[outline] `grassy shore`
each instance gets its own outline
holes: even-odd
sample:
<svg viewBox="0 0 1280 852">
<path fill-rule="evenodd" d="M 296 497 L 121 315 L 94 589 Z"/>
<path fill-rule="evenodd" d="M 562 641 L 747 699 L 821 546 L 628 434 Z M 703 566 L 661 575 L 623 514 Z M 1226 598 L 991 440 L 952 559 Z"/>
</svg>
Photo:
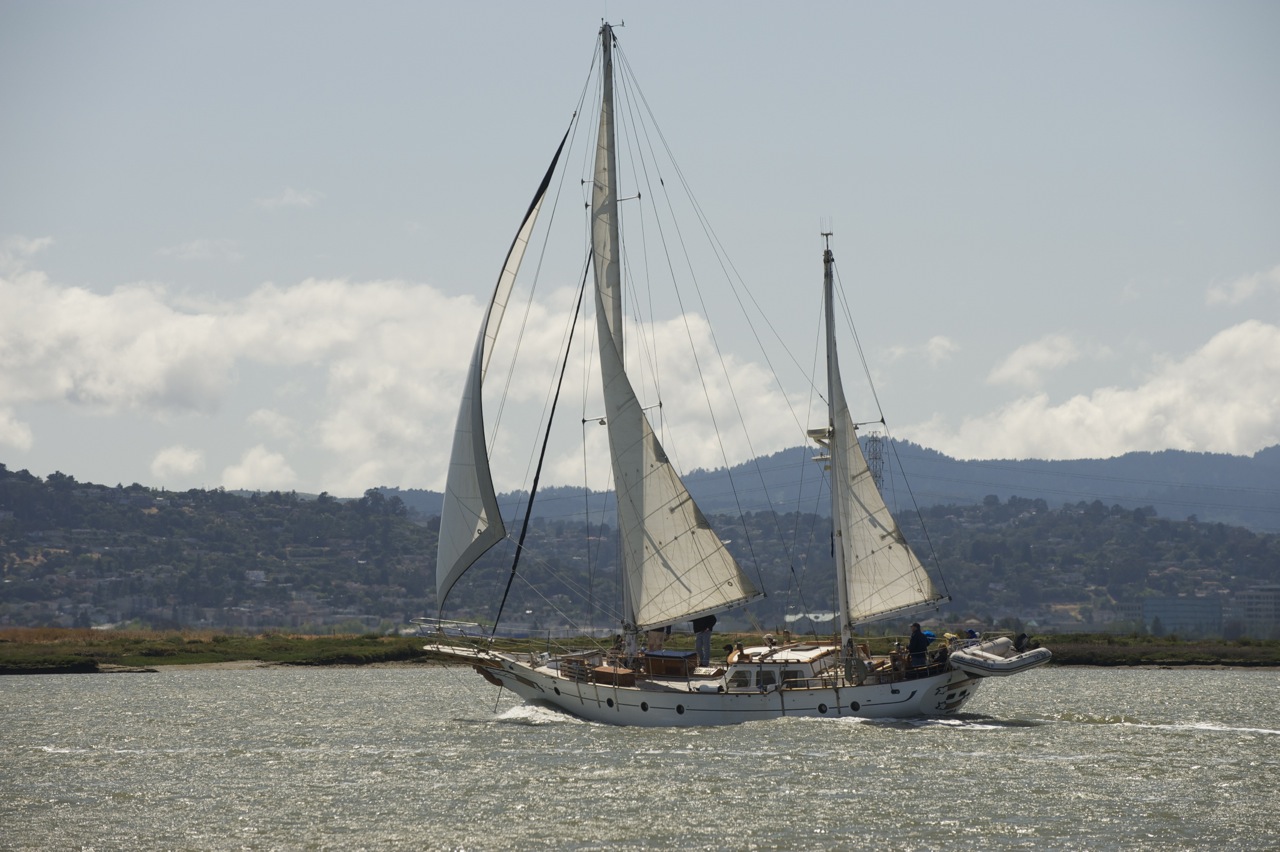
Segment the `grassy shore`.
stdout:
<svg viewBox="0 0 1280 852">
<path fill-rule="evenodd" d="M 318 636 L 268 633 L 249 636 L 202 631 L 97 630 L 46 628 L 0 628 L 0 674 L 81 673 L 127 670 L 151 670 L 160 666 L 229 663 L 252 660 L 275 664 L 313 666 L 432 663 L 422 638 L 366 634 Z M 1136 666 L 1219 666 L 1280 667 L 1280 641 L 1223 641 L 1094 634 L 1037 636 L 1038 641 L 1054 650 L 1053 665 Z M 717 634 L 717 646 L 726 642 L 758 642 L 757 635 Z M 692 648 L 692 637 L 675 633 L 666 647 Z M 544 649 L 545 641 L 507 642 L 512 649 Z M 872 641 L 874 647 L 890 640 Z"/>
</svg>

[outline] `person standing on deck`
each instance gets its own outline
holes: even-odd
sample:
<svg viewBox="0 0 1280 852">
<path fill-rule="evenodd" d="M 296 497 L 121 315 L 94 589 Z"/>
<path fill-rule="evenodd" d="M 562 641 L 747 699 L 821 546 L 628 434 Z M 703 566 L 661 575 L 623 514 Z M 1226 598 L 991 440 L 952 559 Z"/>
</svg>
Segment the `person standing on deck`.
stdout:
<svg viewBox="0 0 1280 852">
<path fill-rule="evenodd" d="M 695 638 L 695 646 L 699 667 L 706 667 L 710 665 L 712 630 L 717 621 L 716 615 L 707 615 L 691 621 Z"/>
<path fill-rule="evenodd" d="M 911 628 L 911 634 L 908 645 L 908 650 L 911 655 L 912 666 L 923 667 L 927 665 L 927 650 L 931 640 L 921 631 L 920 623 L 912 623 Z"/>
</svg>

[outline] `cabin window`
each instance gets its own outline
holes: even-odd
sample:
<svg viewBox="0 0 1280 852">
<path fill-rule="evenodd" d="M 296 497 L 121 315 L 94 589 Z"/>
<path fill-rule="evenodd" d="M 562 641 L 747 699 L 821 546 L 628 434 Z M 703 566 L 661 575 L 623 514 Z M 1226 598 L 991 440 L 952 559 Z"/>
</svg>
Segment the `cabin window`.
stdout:
<svg viewBox="0 0 1280 852">
<path fill-rule="evenodd" d="M 800 670 L 784 670 L 782 673 L 782 680 L 784 687 L 790 687 L 799 686 L 804 677 L 804 672 Z"/>
<path fill-rule="evenodd" d="M 729 680 L 728 685 L 730 689 L 745 689 L 750 687 L 751 674 L 749 670 L 742 670 L 740 669 L 733 672 Z"/>
<path fill-rule="evenodd" d="M 764 689 L 776 683 L 776 672 L 772 670 L 761 670 L 758 675 L 757 684 L 760 689 Z"/>
</svg>

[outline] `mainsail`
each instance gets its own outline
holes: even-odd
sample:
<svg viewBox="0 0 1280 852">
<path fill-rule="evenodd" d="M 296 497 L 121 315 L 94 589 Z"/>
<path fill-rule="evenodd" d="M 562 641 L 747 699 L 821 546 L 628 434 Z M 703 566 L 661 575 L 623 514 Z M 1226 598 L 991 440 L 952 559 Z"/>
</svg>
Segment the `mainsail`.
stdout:
<svg viewBox="0 0 1280 852">
<path fill-rule="evenodd" d="M 468 568 L 506 535 L 506 528 L 500 514 L 490 468 L 484 425 L 483 384 L 499 329 L 530 237 L 568 135 L 567 131 L 534 197 L 509 250 L 479 333 L 471 359 L 456 425 L 442 509 L 436 567 L 437 605 L 442 607 L 448 592 Z"/>
<path fill-rule="evenodd" d="M 936 592 L 926 569 L 907 544 L 880 493 L 859 444 L 856 425 L 850 413 L 841 381 L 834 326 L 833 254 L 828 247 L 824 254 L 824 295 L 830 416 L 829 446 L 831 458 L 834 537 L 836 541 L 838 594 L 845 628 L 935 605 L 944 597 Z"/>
<path fill-rule="evenodd" d="M 592 249 L 601 369 L 620 527 L 624 621 L 636 629 L 648 629 L 728 609 L 761 595 L 711 528 L 670 463 L 625 373 L 612 72 L 612 30 L 607 24 L 601 29 L 603 85 L 592 198 Z M 437 562 L 437 599 L 440 606 L 455 583 L 476 560 L 506 535 L 494 488 L 484 430 L 483 384 L 493 347 L 524 251 L 560 154 L 558 150 L 513 243 L 475 345 L 458 417 L 442 512 Z"/>
<path fill-rule="evenodd" d="M 604 305 L 597 290 L 597 310 L 605 406 L 616 493 L 624 583 L 624 604 L 627 620 L 641 630 L 728 609 L 760 595 L 712 529 L 670 463 L 623 369 L 620 353 L 607 334 Z"/>
<path fill-rule="evenodd" d="M 608 433 L 615 484 L 621 544 L 624 621 L 641 630 L 732 608 L 760 595 L 716 535 L 669 462 L 625 372 L 617 206 L 616 157 L 614 147 L 611 27 L 602 27 L 603 96 L 594 173 L 592 240 L 598 337 Z"/>
</svg>

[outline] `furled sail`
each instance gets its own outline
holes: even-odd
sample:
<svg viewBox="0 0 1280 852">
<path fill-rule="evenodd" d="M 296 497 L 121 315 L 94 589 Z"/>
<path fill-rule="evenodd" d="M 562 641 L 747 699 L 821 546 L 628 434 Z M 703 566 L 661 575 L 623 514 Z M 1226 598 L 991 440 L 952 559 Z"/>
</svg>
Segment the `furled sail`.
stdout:
<svg viewBox="0 0 1280 852">
<path fill-rule="evenodd" d="M 616 161 L 614 146 L 611 29 L 606 25 L 602 30 L 604 82 L 592 197 L 592 240 L 597 322 L 604 396 L 622 546 L 623 602 L 626 621 L 641 630 L 724 610 L 753 599 L 760 594 L 714 532 L 668 460 L 625 372 L 618 244 Z"/>
<path fill-rule="evenodd" d="M 436 565 L 437 605 L 442 606 L 449 591 L 470 566 L 506 535 L 506 528 L 500 515 L 486 446 L 482 389 L 497 336 L 530 236 L 568 135 L 566 132 L 533 199 L 510 248 L 480 329 L 471 359 L 456 425 L 441 516 Z"/>
<path fill-rule="evenodd" d="M 838 590 L 846 627 L 937 605 L 943 596 L 936 592 L 926 569 L 906 542 L 879 491 L 860 446 L 855 425 L 846 402 L 840 374 L 834 328 L 832 257 L 829 248 L 824 255 L 824 304 L 826 316 L 828 373 L 831 426 L 829 445 L 831 456 L 834 531 L 837 545 Z"/>
</svg>

